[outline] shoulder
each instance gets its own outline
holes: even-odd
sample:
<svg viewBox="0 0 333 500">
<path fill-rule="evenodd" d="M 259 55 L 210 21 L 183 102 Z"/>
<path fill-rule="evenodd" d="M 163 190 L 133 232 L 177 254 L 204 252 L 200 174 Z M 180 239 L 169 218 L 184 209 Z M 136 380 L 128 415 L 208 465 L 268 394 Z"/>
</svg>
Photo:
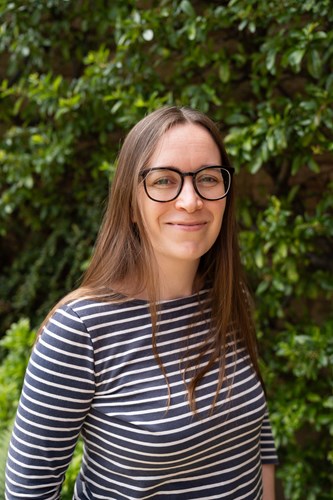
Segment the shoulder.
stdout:
<svg viewBox="0 0 333 500">
<path fill-rule="evenodd" d="M 78 315 L 70 304 L 66 303 L 61 305 L 54 310 L 43 327 L 35 345 L 33 356 L 33 361 L 40 366 L 44 366 L 48 368 L 56 366 L 62 370 L 71 366 L 85 368 L 91 373 L 93 360 L 93 345 L 91 335 L 83 319 Z"/>
<path fill-rule="evenodd" d="M 56 345 L 60 342 L 64 341 L 71 342 L 89 342 L 90 335 L 82 318 L 76 312 L 71 305 L 66 303 L 58 306 L 50 315 L 44 325 L 41 331 L 38 339 L 50 342 L 50 339 L 54 339 L 51 341 Z"/>
<path fill-rule="evenodd" d="M 146 301 L 140 300 L 128 300 L 124 301 L 103 300 L 87 298 L 81 298 L 71 302 L 60 308 L 58 312 L 65 317 L 67 321 L 81 322 L 88 332 L 92 333 L 104 325 L 108 325 L 117 324 L 130 321 L 136 318 L 148 317 L 149 313 L 149 305 Z"/>
</svg>

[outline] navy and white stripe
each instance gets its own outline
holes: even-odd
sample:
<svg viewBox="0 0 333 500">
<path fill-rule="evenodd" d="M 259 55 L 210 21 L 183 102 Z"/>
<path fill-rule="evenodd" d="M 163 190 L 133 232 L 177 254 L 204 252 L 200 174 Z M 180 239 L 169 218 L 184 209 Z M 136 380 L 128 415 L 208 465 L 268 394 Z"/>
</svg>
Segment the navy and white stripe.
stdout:
<svg viewBox="0 0 333 500">
<path fill-rule="evenodd" d="M 277 461 L 263 390 L 252 368 L 246 351 L 238 345 L 236 358 L 232 350 L 226 356 L 226 381 L 221 390 L 215 411 L 211 416 L 209 412 L 216 389 L 218 369 L 214 368 L 202 380 L 196 392 L 198 416 L 194 416 L 189 408 L 184 382 L 183 361 L 186 354 L 201 343 L 207 332 L 207 323 L 204 316 L 209 317 L 209 310 L 204 311 L 206 294 L 202 291 L 200 300 L 195 296 L 162 302 L 158 328 L 158 350 L 167 373 L 171 391 L 170 405 L 167 410 L 168 393 L 164 377 L 153 356 L 151 343 L 152 329 L 148 305 L 145 301 L 137 300 L 121 303 L 103 303 L 81 299 L 59 309 L 46 326 L 33 352 L 28 366 L 8 456 L 6 486 L 6 499 L 58 499 L 64 475 L 81 432 L 85 445 L 84 455 L 73 498 L 77 500 L 108 499 L 258 499 L 262 498 L 261 465 Z"/>
</svg>

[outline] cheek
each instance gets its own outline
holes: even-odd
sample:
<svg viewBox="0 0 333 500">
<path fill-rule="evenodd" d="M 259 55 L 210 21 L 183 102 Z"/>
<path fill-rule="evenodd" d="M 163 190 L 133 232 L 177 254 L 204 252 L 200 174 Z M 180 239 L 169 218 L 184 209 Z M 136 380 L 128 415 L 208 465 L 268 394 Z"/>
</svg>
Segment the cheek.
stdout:
<svg viewBox="0 0 333 500">
<path fill-rule="evenodd" d="M 143 193 L 139 193 L 137 201 L 136 214 L 136 221 L 140 227 L 143 227 L 145 232 L 149 235 L 153 231 L 157 223 L 158 217 L 158 212 L 157 208 L 153 202 L 147 198 L 144 192 Z"/>
<path fill-rule="evenodd" d="M 139 225 L 142 224 L 143 218 L 143 208 L 145 199 L 145 195 L 143 186 L 141 183 L 138 187 L 138 189 L 136 197 L 133 202 L 132 211 L 131 209 L 132 222 L 133 222 Z"/>
<path fill-rule="evenodd" d="M 220 228 L 222 225 L 226 207 L 226 203 L 225 199 L 221 200 L 220 200 L 214 211 L 217 224 L 219 224 Z"/>
</svg>

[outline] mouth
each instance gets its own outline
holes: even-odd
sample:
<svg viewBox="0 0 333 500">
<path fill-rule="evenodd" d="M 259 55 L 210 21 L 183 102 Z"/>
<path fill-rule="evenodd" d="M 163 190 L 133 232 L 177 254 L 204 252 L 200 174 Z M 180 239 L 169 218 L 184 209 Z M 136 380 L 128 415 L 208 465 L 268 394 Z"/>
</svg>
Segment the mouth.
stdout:
<svg viewBox="0 0 333 500">
<path fill-rule="evenodd" d="M 206 226 L 207 222 L 203 221 L 185 222 L 179 221 L 181 222 L 170 222 L 166 224 L 169 225 L 173 227 L 185 230 L 192 231 L 201 229 Z"/>
</svg>

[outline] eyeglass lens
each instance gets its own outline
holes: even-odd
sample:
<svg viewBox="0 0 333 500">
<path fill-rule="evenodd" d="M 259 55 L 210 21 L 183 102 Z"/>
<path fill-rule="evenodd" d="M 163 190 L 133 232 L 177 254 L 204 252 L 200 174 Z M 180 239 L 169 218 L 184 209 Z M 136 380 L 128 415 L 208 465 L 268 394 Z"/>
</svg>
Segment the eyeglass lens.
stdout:
<svg viewBox="0 0 333 500">
<path fill-rule="evenodd" d="M 180 172 L 165 168 L 161 169 L 156 168 L 148 172 L 145 178 L 145 186 L 148 196 L 155 201 L 170 201 L 176 198 L 179 194 L 182 188 L 183 182 L 183 178 Z M 198 194 L 203 198 L 209 200 L 217 200 L 223 198 L 228 192 L 230 185 L 231 178 L 230 174 L 226 169 L 215 167 L 210 167 L 199 170 L 193 177 L 194 186 Z"/>
</svg>

